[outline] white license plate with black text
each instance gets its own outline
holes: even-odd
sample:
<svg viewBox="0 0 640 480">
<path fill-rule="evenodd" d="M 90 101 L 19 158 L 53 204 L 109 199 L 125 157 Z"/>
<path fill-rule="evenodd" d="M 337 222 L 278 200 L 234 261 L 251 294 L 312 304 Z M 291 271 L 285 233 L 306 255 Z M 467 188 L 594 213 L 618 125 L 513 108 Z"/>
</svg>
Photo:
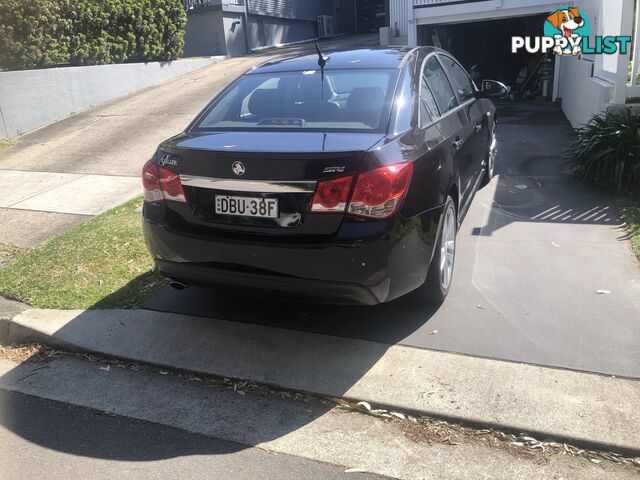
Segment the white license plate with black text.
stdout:
<svg viewBox="0 0 640 480">
<path fill-rule="evenodd" d="M 215 214 L 242 216 L 264 218 L 278 218 L 278 199 L 270 198 L 249 197 L 223 196 L 215 195 Z"/>
</svg>

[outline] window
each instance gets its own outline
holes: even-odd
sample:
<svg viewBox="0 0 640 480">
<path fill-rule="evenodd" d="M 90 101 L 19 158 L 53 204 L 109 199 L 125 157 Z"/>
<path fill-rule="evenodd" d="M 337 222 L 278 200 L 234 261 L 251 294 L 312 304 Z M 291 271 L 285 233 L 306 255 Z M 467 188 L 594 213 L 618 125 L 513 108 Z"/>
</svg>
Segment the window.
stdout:
<svg viewBox="0 0 640 480">
<path fill-rule="evenodd" d="M 475 97 L 475 88 L 470 78 L 464 69 L 454 60 L 450 57 L 442 55 L 439 56 L 445 68 L 461 102 L 465 102 Z"/>
<path fill-rule="evenodd" d="M 339 75 L 332 74 L 328 74 L 332 88 L 334 89 L 336 93 L 342 94 L 351 92 L 355 86 L 362 87 L 376 87 L 386 90 L 388 82 L 388 79 L 386 75 L 362 75 L 362 72 L 344 72 Z"/>
<path fill-rule="evenodd" d="M 384 131 L 388 124 L 391 102 L 398 73 L 396 69 L 363 70 L 326 70 L 323 79 L 319 70 L 312 70 L 296 72 L 276 72 L 268 74 L 255 73 L 246 75 L 238 80 L 230 89 L 217 99 L 192 130 L 199 131 L 261 129 L 285 129 L 292 130 L 307 129 L 341 131 Z"/>
<path fill-rule="evenodd" d="M 424 75 L 421 77 L 420 96 L 420 126 L 424 126 L 433 120 L 439 117 L 439 111 L 434 97 Z"/>
<path fill-rule="evenodd" d="M 443 114 L 456 107 L 457 103 L 456 97 L 443 69 L 435 57 L 431 57 L 427 61 L 424 68 L 423 76 L 430 87 L 439 111 Z"/>
<path fill-rule="evenodd" d="M 396 135 L 407 131 L 412 127 L 413 119 L 412 83 L 412 72 L 406 67 L 399 82 L 395 99 L 396 115 L 393 133 Z"/>
<path fill-rule="evenodd" d="M 253 93 L 257 90 L 275 90 L 278 88 L 279 80 L 278 78 L 268 78 L 248 95 L 243 99 L 240 115 L 241 117 L 245 117 L 250 115 L 249 109 L 248 105 L 249 99 Z"/>
</svg>

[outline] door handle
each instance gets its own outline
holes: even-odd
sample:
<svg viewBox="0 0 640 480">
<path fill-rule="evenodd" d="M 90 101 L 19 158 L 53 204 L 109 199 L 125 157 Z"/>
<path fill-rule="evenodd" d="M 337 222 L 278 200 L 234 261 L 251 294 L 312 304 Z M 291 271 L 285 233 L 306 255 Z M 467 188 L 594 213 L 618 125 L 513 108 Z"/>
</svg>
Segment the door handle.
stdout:
<svg viewBox="0 0 640 480">
<path fill-rule="evenodd" d="M 474 126 L 474 131 L 475 133 L 479 133 L 482 129 L 483 127 L 481 123 L 479 123 Z"/>
<path fill-rule="evenodd" d="M 464 143 L 464 141 L 460 139 L 458 139 L 452 143 L 454 150 L 460 150 Z"/>
</svg>

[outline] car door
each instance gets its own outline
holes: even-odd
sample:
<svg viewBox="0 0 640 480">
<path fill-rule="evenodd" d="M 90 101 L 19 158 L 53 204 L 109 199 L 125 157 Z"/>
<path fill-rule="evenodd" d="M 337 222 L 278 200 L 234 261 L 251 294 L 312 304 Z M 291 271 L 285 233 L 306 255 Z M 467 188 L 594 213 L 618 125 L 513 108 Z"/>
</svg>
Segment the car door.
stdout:
<svg viewBox="0 0 640 480">
<path fill-rule="evenodd" d="M 417 79 L 418 83 L 417 102 L 418 123 L 417 136 L 421 155 L 414 165 L 414 174 L 426 191 L 426 196 L 431 199 L 430 205 L 435 206 L 444 203 L 450 185 L 449 181 L 453 173 L 453 158 L 451 145 L 452 137 L 460 126 L 447 117 L 443 118 L 435 98 L 428 83 L 424 70 L 426 63 L 422 62 L 418 65 Z"/>
<path fill-rule="evenodd" d="M 464 164 L 468 170 L 465 176 L 467 183 L 463 188 L 465 201 L 469 201 L 474 194 L 483 171 L 484 156 L 487 148 L 488 134 L 486 130 L 486 115 L 481 109 L 480 103 L 476 97 L 476 89 L 470 77 L 460 64 L 449 55 L 439 54 L 438 56 L 451 83 L 454 88 L 460 107 L 459 113 L 466 123 L 463 129 L 465 141 L 465 145 L 460 149 L 460 155 L 464 156 Z"/>
<path fill-rule="evenodd" d="M 435 55 L 430 55 L 425 60 L 423 65 L 422 76 L 430 91 L 438 108 L 440 117 L 436 124 L 446 138 L 447 146 L 451 160 L 450 169 L 454 177 L 458 179 L 459 192 L 461 201 L 459 205 L 463 205 L 466 186 L 469 182 L 470 168 L 468 155 L 465 148 L 468 139 L 471 135 L 468 119 L 459 113 L 457 97 L 446 75 L 442 66 Z"/>
</svg>

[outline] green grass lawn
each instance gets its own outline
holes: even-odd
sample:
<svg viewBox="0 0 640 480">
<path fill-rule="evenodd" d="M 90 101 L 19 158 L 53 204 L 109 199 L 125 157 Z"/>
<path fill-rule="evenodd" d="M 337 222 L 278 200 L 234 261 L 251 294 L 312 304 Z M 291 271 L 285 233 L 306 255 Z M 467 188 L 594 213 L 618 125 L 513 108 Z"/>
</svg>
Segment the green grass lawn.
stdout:
<svg viewBox="0 0 640 480">
<path fill-rule="evenodd" d="M 160 276 L 151 272 L 153 263 L 144 243 L 142 232 L 140 207 L 143 201 L 138 198 L 107 212 L 52 239 L 33 249 L 3 249 L 8 261 L 0 270 L 0 292 L 38 308 L 77 309 L 135 308 L 142 305 L 148 297 L 165 283 Z"/>
<path fill-rule="evenodd" d="M 627 225 L 631 236 L 631 241 L 632 247 L 637 256 L 640 258 L 640 195 L 636 194 L 637 195 L 629 195 L 621 197 L 619 202 L 620 206 L 619 207 L 620 215 Z"/>
</svg>

